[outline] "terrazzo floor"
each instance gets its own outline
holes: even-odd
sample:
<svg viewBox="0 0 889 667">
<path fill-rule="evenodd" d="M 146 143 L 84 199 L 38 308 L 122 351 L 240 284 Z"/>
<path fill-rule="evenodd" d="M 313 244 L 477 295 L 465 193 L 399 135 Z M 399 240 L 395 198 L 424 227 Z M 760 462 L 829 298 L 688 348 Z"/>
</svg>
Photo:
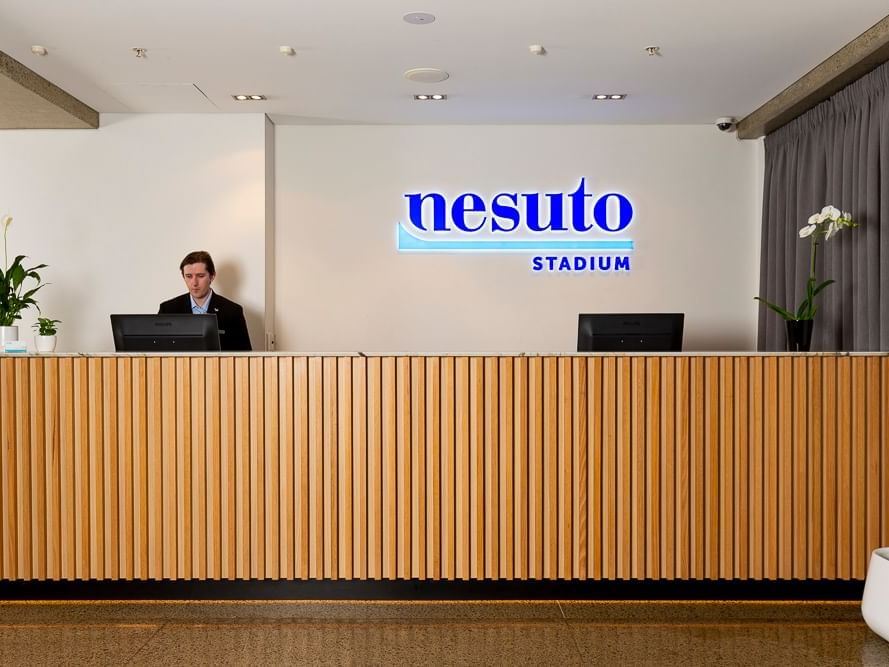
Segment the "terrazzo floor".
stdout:
<svg viewBox="0 0 889 667">
<path fill-rule="evenodd" d="M 784 602 L 455 602 L 306 602 L 224 601 L 210 602 L 0 602 L 0 665 L 108 664 L 159 665 L 223 664 L 230 665 L 328 664 L 643 665 L 889 665 L 889 644 L 874 634 L 863 624 L 858 603 Z"/>
</svg>

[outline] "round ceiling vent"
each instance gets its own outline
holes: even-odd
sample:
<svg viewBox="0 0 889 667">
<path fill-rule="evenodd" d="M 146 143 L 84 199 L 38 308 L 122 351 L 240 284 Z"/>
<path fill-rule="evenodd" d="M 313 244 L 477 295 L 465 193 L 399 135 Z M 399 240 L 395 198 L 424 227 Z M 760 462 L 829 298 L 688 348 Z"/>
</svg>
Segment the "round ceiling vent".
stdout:
<svg viewBox="0 0 889 667">
<path fill-rule="evenodd" d="M 436 17 L 430 13 L 422 12 L 411 12 L 403 15 L 403 20 L 408 23 L 418 25 L 423 25 L 431 23 L 435 21 Z"/>
<path fill-rule="evenodd" d="M 426 83 L 437 83 L 445 80 L 449 78 L 449 74 L 443 70 L 435 68 L 413 68 L 404 72 L 404 77 L 413 82 Z"/>
</svg>

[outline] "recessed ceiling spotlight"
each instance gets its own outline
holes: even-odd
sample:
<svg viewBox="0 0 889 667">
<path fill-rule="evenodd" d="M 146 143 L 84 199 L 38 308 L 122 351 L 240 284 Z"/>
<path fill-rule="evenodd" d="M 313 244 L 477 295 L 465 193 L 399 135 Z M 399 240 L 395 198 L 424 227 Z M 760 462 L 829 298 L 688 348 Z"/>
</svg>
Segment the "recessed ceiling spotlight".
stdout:
<svg viewBox="0 0 889 667">
<path fill-rule="evenodd" d="M 530 54 L 538 56 L 542 56 L 547 54 L 547 51 L 543 45 L 537 44 L 533 44 L 528 47 Z"/>
<path fill-rule="evenodd" d="M 416 25 L 423 25 L 431 23 L 435 21 L 436 17 L 430 13 L 422 12 L 411 12 L 403 15 L 403 20 L 408 23 Z"/>
<path fill-rule="evenodd" d="M 131 51 L 132 50 L 136 58 L 147 58 L 147 49 L 143 47 L 132 47 Z"/>
<path fill-rule="evenodd" d="M 288 56 L 293 56 L 297 53 L 293 47 L 284 45 L 286 46 L 280 46 L 279 49 L 280 54 Z"/>
<path fill-rule="evenodd" d="M 446 94 L 414 94 L 414 99 L 418 101 L 439 101 L 448 99 Z"/>
<path fill-rule="evenodd" d="M 661 55 L 660 52 L 660 46 L 649 46 L 645 47 L 645 50 L 649 56 L 657 56 Z"/>
<path fill-rule="evenodd" d="M 31 50 L 32 54 L 42 56 L 46 56 L 48 52 L 44 46 L 36 45 L 32 45 Z"/>
<path fill-rule="evenodd" d="M 625 94 L 595 94 L 591 99 L 598 100 L 623 100 L 628 96 Z"/>
<path fill-rule="evenodd" d="M 236 94 L 231 97 L 237 101 L 258 101 L 265 100 L 268 98 L 264 95 L 252 94 Z"/>
</svg>

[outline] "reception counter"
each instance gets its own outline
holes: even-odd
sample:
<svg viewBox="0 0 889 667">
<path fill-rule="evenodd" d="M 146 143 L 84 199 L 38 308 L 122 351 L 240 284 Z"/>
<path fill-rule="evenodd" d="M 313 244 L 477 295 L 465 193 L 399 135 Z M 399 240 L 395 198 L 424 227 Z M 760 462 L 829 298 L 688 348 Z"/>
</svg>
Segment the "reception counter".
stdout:
<svg viewBox="0 0 889 667">
<path fill-rule="evenodd" d="M 889 544 L 889 354 L 756 355 L 706 353 L 665 355 L 479 356 L 100 355 L 0 356 L 0 580 L 244 580 L 248 579 L 415 580 L 863 580 L 871 550 Z"/>
</svg>

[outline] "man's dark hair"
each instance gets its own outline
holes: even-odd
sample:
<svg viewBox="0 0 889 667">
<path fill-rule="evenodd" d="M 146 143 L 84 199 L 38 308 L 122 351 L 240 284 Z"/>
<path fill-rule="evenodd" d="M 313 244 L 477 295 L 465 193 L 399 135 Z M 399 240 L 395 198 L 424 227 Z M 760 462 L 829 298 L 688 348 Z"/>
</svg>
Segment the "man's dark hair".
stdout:
<svg viewBox="0 0 889 667">
<path fill-rule="evenodd" d="M 184 274 L 184 268 L 186 265 L 198 263 L 204 263 L 208 273 L 212 276 L 216 275 L 215 266 L 213 260 L 209 253 L 205 251 L 194 251 L 187 254 L 180 264 L 180 272 Z"/>
</svg>

